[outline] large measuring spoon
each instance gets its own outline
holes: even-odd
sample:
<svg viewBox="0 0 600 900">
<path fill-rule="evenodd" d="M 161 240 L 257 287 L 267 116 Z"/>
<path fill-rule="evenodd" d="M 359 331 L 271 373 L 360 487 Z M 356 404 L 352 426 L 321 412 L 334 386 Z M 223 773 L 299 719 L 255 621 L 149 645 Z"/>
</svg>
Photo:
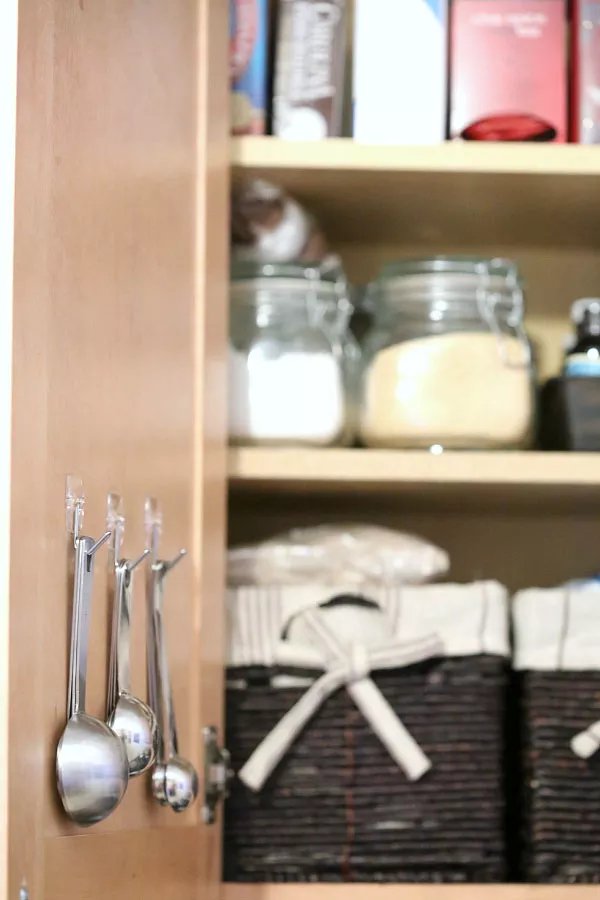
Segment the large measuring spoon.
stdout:
<svg viewBox="0 0 600 900">
<path fill-rule="evenodd" d="M 130 637 L 132 584 L 133 570 L 151 553 L 148 548 L 136 561 L 121 560 L 115 565 L 116 587 L 115 596 L 116 600 L 115 631 L 113 641 L 116 660 L 114 676 L 116 681 L 109 695 L 114 698 L 114 704 L 108 719 L 108 724 L 123 742 L 127 754 L 130 776 L 140 775 L 152 765 L 156 756 L 158 741 L 158 730 L 156 718 L 151 708 L 132 694 L 130 666 Z"/>
<path fill-rule="evenodd" d="M 179 754 L 176 724 L 163 623 L 164 578 L 186 553 L 181 550 L 179 555 L 170 562 L 159 560 L 152 565 L 151 593 L 152 621 L 152 645 L 149 649 L 149 664 L 152 668 L 149 679 L 160 721 L 160 735 L 158 761 L 152 773 L 152 789 L 154 797 L 163 805 L 169 805 L 176 813 L 187 809 L 194 801 L 198 792 L 198 776 L 192 764 Z"/>
<path fill-rule="evenodd" d="M 110 532 L 105 533 L 98 541 L 80 535 L 75 531 L 75 561 L 67 724 L 57 748 L 56 768 L 58 788 L 64 808 L 70 818 L 81 825 L 92 825 L 106 818 L 120 802 L 127 788 L 129 771 L 126 753 L 122 742 L 107 724 L 85 712 L 86 684 L 89 632 L 93 579 L 93 566 L 95 553 L 110 537 Z"/>
</svg>

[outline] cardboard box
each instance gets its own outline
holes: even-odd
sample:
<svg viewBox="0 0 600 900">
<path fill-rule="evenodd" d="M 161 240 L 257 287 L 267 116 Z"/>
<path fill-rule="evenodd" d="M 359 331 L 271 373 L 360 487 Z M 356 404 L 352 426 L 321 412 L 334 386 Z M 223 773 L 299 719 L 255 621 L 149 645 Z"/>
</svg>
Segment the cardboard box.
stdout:
<svg viewBox="0 0 600 900">
<path fill-rule="evenodd" d="M 232 133 L 237 135 L 246 134 L 264 134 L 266 129 L 268 61 L 268 0 L 229 0 L 230 22 L 230 68 Z"/>
<path fill-rule="evenodd" d="M 447 0 L 356 0 L 355 7 L 353 100 L 354 104 L 354 122 L 353 133 L 356 140 L 367 143 L 400 144 L 429 144 L 444 141 L 446 132 L 447 80 Z"/>
<path fill-rule="evenodd" d="M 600 143 L 600 0 L 574 0 L 572 32 L 573 39 L 572 60 L 573 71 L 572 88 L 572 139 L 578 143 L 593 144 Z"/>
<path fill-rule="evenodd" d="M 567 25 L 565 0 L 453 0 L 451 34 L 451 136 L 471 140 L 546 141 L 565 142 L 567 137 Z"/>
<path fill-rule="evenodd" d="M 279 138 L 292 140 L 314 140 L 341 135 L 346 44 L 346 0 L 280 0 L 275 69 L 273 133 Z"/>
</svg>

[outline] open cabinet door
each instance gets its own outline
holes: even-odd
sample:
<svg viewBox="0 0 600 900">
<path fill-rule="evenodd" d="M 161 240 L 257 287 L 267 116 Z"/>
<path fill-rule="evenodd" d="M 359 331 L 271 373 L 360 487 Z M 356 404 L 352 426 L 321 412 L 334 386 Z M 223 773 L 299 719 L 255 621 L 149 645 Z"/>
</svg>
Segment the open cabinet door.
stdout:
<svg viewBox="0 0 600 900">
<path fill-rule="evenodd" d="M 228 187 L 227 0 L 19 0 L 13 315 L 9 646 L 8 897 L 51 900 L 216 898 L 220 879 L 220 829 L 202 824 L 202 790 L 193 808 L 179 815 L 150 798 L 148 775 L 133 780 L 115 814 L 91 828 L 79 828 L 65 816 L 56 788 L 55 754 L 65 721 L 71 606 L 72 545 L 65 531 L 64 484 L 68 472 L 82 477 L 86 495 L 84 533 L 97 537 L 105 530 L 107 491 L 123 494 L 126 519 L 124 556 L 138 556 L 144 546 L 144 498 L 151 494 L 162 501 L 164 524 L 160 551 L 167 559 L 186 546 L 190 555 L 168 579 L 165 615 L 180 748 L 202 774 L 202 725 L 221 725 L 222 603 L 225 536 L 225 378 Z M 110 609 L 108 557 L 104 548 L 96 558 L 86 707 L 92 715 L 105 716 Z M 133 600 L 132 678 L 135 694 L 146 697 L 144 577 L 137 575 Z"/>
</svg>

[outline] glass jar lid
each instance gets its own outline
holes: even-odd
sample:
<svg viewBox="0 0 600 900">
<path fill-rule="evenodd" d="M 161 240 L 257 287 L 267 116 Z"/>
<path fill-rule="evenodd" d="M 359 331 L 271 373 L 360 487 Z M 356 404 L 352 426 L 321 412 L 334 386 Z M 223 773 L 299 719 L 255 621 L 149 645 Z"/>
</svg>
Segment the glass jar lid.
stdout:
<svg viewBox="0 0 600 900">
<path fill-rule="evenodd" d="M 439 256 L 429 258 L 411 259 L 394 262 L 384 266 L 375 282 L 371 284 L 368 293 L 368 300 L 375 312 L 380 305 L 408 314 L 422 315 L 433 308 L 446 315 L 466 318 L 488 316 L 493 311 L 496 316 L 508 319 L 515 324 L 523 320 L 523 289 L 518 267 L 510 260 L 499 258 L 485 258 L 461 256 Z"/>
<path fill-rule="evenodd" d="M 231 283 L 245 282 L 263 279 L 292 280 L 298 282 L 320 282 L 334 285 L 345 280 L 341 267 L 337 261 L 331 264 L 316 262 L 265 263 L 241 261 L 237 261 L 232 264 L 231 271 Z"/>
<path fill-rule="evenodd" d="M 497 277 L 505 281 L 515 278 L 518 280 L 518 268 L 513 261 L 502 258 L 492 258 L 461 256 L 438 256 L 426 258 L 416 258 L 396 261 L 383 266 L 379 279 L 390 279 L 415 275 L 452 275 L 472 277 Z"/>
<path fill-rule="evenodd" d="M 231 275 L 230 298 L 235 305 L 268 306 L 279 309 L 283 312 L 291 307 L 303 307 L 307 304 L 319 304 L 340 311 L 347 311 L 350 307 L 348 285 L 338 259 L 333 258 L 324 262 L 314 263 L 293 262 L 289 263 L 273 263 L 235 262 L 232 266 Z"/>
</svg>

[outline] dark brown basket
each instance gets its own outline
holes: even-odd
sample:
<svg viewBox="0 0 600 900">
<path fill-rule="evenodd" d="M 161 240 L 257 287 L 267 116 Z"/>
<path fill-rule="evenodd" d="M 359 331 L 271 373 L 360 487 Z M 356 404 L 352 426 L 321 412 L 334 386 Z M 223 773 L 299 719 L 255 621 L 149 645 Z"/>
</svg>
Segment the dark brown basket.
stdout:
<svg viewBox="0 0 600 900">
<path fill-rule="evenodd" d="M 344 689 L 331 696 L 303 732 L 260 793 L 255 795 L 236 780 L 226 807 L 224 837 L 224 875 L 226 881 L 249 882 L 321 881 L 416 882 L 496 882 L 506 878 L 502 769 L 504 700 L 507 677 L 505 660 L 490 656 L 436 660 L 371 676 L 391 705 L 431 760 L 434 767 L 418 782 L 410 783 L 385 750 Z M 270 687 L 269 678 L 282 672 L 255 667 L 229 670 L 230 679 L 248 679 L 248 689 L 227 689 L 226 728 L 235 771 L 239 770 L 265 735 L 302 694 L 306 688 L 280 689 Z"/>
<path fill-rule="evenodd" d="M 570 742 L 573 737 L 600 719 L 600 671 L 566 672 L 531 672 L 521 674 L 522 699 L 524 786 L 523 809 L 523 869 L 526 880 L 534 882 L 575 883 L 600 883 L 600 768 L 598 754 L 590 760 L 582 760 L 571 751 Z"/>
</svg>

